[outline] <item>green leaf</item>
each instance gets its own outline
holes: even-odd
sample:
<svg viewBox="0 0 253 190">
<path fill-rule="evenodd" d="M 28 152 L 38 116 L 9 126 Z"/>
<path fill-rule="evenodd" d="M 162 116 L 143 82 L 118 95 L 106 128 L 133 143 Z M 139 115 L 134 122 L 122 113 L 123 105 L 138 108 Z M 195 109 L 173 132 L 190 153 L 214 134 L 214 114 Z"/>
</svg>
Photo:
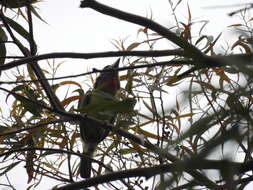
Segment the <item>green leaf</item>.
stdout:
<svg viewBox="0 0 253 190">
<path fill-rule="evenodd" d="M 139 152 L 134 148 L 123 148 L 125 149 L 120 149 L 119 152 L 120 154 L 125 155 Z"/>
<path fill-rule="evenodd" d="M 125 89 L 129 94 L 133 94 L 132 87 L 133 89 L 133 76 L 132 71 L 128 71 L 128 72 L 127 76 L 128 74 L 128 79 L 126 84 Z"/>
<path fill-rule="evenodd" d="M 29 32 L 25 29 L 19 24 L 12 19 L 11 19 L 7 17 L 5 17 L 6 22 L 10 25 L 10 27 L 16 31 L 16 32 L 29 41 L 30 41 L 30 36 Z"/>
<path fill-rule="evenodd" d="M 136 103 L 136 100 L 133 98 L 127 98 L 125 99 L 120 101 L 118 100 L 106 100 L 102 101 L 102 99 L 99 103 L 95 103 L 89 104 L 78 110 L 79 111 L 86 113 L 96 113 L 106 111 L 111 114 L 118 113 L 129 113 L 135 111 L 133 110 Z"/>
<path fill-rule="evenodd" d="M 8 127 L 1 125 L 0 126 L 0 133 L 4 133 L 4 132 L 8 131 L 9 127 Z"/>
<path fill-rule="evenodd" d="M 208 130 L 211 126 L 208 124 L 214 119 L 216 118 L 212 115 L 212 116 L 201 118 L 203 119 L 200 119 L 193 124 L 190 129 L 183 134 L 178 140 L 181 141 L 186 138 L 191 137 L 195 135 L 201 136 L 202 134 Z"/>
<path fill-rule="evenodd" d="M 7 35 L 6 34 L 2 27 L 0 27 L 0 37 L 1 43 L 3 41 L 7 41 L 8 39 Z"/>
<path fill-rule="evenodd" d="M 36 116 L 40 116 L 40 112 L 41 113 L 43 108 L 40 106 L 38 105 L 45 105 L 45 104 L 42 100 L 38 100 L 39 96 L 33 89 L 26 85 L 20 85 L 15 87 L 14 87 L 8 95 L 7 94 L 6 100 L 7 102 L 7 97 L 8 99 L 9 95 L 13 95 L 17 100 L 21 102 L 21 104 L 24 108 L 26 110 L 30 112 L 34 115 Z M 18 94 L 16 94 L 17 91 L 21 91 L 22 93 L 22 95 Z M 25 94 L 25 96 L 21 96 L 24 94 Z M 37 103 L 34 103 L 35 102 Z"/>
<path fill-rule="evenodd" d="M 185 132 L 185 133 L 178 137 L 179 138 L 175 140 L 175 144 L 177 144 L 183 140 L 189 137 L 198 136 L 200 136 L 199 137 L 213 126 L 213 121 L 215 124 L 216 120 L 216 114 L 219 115 L 221 120 L 223 118 L 230 113 L 225 112 L 222 110 L 218 111 L 214 114 L 203 118 L 201 118 L 194 123 L 193 124 L 190 128 L 190 129 Z"/>
<path fill-rule="evenodd" d="M 149 104 L 145 101 L 143 99 L 143 102 L 146 108 L 152 113 L 156 115 L 157 114 L 155 110 L 153 110 L 153 108 L 149 106 Z"/>
<path fill-rule="evenodd" d="M 42 21 L 47 24 L 47 22 L 43 19 L 42 18 L 38 13 L 34 7 L 33 6 L 29 7 L 31 8 L 31 12 L 38 18 Z"/>
<path fill-rule="evenodd" d="M 21 96 L 14 95 L 16 99 L 20 101 L 26 110 L 30 112 L 34 115 L 36 116 L 40 116 L 40 114 L 42 110 L 43 109 L 36 104 Z"/>
<path fill-rule="evenodd" d="M 183 78 L 180 78 L 176 76 L 169 76 L 166 82 L 166 85 L 171 86 L 169 87 L 176 86 L 180 83 L 178 82 Z"/>
<path fill-rule="evenodd" d="M 134 122 L 127 120 L 117 120 L 117 122 L 115 126 L 119 128 L 125 129 L 129 127 L 130 125 L 134 125 Z"/>
<path fill-rule="evenodd" d="M 24 87 L 23 86 L 25 85 L 19 85 L 15 87 L 10 91 L 13 92 L 14 92 L 22 90 Z M 10 95 L 12 95 L 12 93 L 9 93 L 6 97 L 6 100 L 5 100 L 7 104 L 7 101 Z"/>
<path fill-rule="evenodd" d="M 35 48 L 35 52 L 37 52 L 37 47 L 34 41 L 32 42 L 31 41 L 31 37 L 28 31 L 23 27 L 12 19 L 11 19 L 7 17 L 5 17 L 6 22 L 7 22 L 12 29 L 13 29 L 20 35 L 24 38 L 30 43 L 33 43 L 33 44 Z"/>
</svg>

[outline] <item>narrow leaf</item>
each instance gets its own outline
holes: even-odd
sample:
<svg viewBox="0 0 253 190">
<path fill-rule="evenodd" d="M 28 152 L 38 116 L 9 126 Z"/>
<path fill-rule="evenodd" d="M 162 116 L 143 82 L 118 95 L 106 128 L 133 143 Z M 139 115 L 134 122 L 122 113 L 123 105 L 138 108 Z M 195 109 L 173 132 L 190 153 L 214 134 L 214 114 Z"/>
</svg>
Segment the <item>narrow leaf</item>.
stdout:
<svg viewBox="0 0 253 190">
<path fill-rule="evenodd" d="M 61 103 L 63 106 L 69 105 L 70 103 L 76 100 L 79 100 L 81 96 L 73 96 L 69 97 L 63 100 Z"/>
<path fill-rule="evenodd" d="M 6 166 L 4 171 L 0 173 L 0 177 L 1 176 L 5 174 L 13 168 L 18 165 L 21 161 L 20 161 L 13 163 L 9 165 L 7 167 Z M 2 167 L 2 169 L 3 169 L 3 168 Z"/>
<path fill-rule="evenodd" d="M 24 38 L 30 43 L 33 43 L 33 44 L 35 48 L 35 52 L 37 52 L 37 48 L 34 41 L 32 42 L 31 41 L 31 37 L 28 31 L 22 26 L 16 22 L 14 20 L 7 17 L 5 17 L 6 22 L 7 22 L 12 29 L 13 29 L 20 35 Z"/>
<path fill-rule="evenodd" d="M 133 43 L 127 47 L 126 51 L 130 51 L 139 46 L 141 43 L 140 43 L 134 42 L 136 43 Z"/>
</svg>

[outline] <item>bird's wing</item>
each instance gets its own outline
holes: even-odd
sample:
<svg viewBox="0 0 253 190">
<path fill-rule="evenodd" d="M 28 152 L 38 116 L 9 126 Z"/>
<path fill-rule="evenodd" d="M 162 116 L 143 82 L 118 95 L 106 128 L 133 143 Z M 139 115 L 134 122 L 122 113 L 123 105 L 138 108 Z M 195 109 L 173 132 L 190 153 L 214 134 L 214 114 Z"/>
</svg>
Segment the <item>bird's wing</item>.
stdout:
<svg viewBox="0 0 253 190">
<path fill-rule="evenodd" d="M 81 97 L 79 105 L 79 109 L 82 108 L 87 105 L 90 104 L 92 91 L 88 90 L 90 91 L 88 91 Z"/>
</svg>

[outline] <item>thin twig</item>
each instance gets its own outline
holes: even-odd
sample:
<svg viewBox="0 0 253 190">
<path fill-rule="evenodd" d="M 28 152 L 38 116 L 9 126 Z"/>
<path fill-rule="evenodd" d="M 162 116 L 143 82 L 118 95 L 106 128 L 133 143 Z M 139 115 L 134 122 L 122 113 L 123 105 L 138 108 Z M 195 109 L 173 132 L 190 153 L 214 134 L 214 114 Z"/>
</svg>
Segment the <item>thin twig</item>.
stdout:
<svg viewBox="0 0 253 190">
<path fill-rule="evenodd" d="M 29 147 L 25 148 L 21 148 L 13 149 L 7 151 L 3 153 L 0 153 L 0 157 L 1 157 L 12 154 L 18 152 L 35 151 L 44 151 L 51 152 L 53 154 L 62 154 L 62 153 L 74 155 L 80 157 L 85 157 L 91 160 L 91 161 L 96 163 L 102 166 L 108 170 L 108 171 L 112 171 L 111 168 L 110 168 L 103 163 L 88 156 L 84 154 L 71 151 L 69 151 L 61 149 L 49 148 L 33 147 Z"/>
<path fill-rule="evenodd" d="M 144 68 L 149 68 L 159 66 L 177 66 L 188 65 L 192 65 L 193 63 L 192 61 L 188 60 L 170 60 L 172 61 L 167 61 L 159 62 L 151 64 L 136 65 L 134 66 L 121 67 L 113 70 L 121 71 L 137 69 Z M 16 84 L 20 83 L 37 82 L 43 80 L 57 80 L 69 78 L 75 78 L 84 76 L 89 75 L 94 73 L 98 73 L 110 71 L 113 69 L 101 69 L 103 70 L 97 69 L 93 69 L 92 71 L 84 73 L 73 75 L 67 75 L 59 77 L 48 78 L 44 79 L 30 80 L 9 81 L 0 81 L 0 84 Z"/>
<path fill-rule="evenodd" d="M 40 82 L 48 97 L 50 102 L 54 108 L 60 110 L 64 110 L 64 109 L 60 102 L 58 98 L 55 94 L 47 80 L 41 80 Z M 31 56 L 30 52 L 24 47 L 20 41 L 16 38 L 4 16 L 3 12 L 1 10 L 0 15 L 0 17 L 4 25 L 7 30 L 13 41 L 18 47 L 25 57 L 27 57 Z M 38 79 L 44 79 L 46 78 L 40 67 L 37 62 L 34 61 L 32 65 L 31 63 L 31 66 L 36 75 Z M 29 26 L 31 25 L 30 23 Z"/>
<path fill-rule="evenodd" d="M 26 57 L 22 59 L 13 61 L 10 62 L 0 66 L 0 71 L 8 70 L 9 69 L 25 64 L 32 64 L 32 62 L 37 61 L 49 59 L 63 58 L 82 59 L 102 58 L 113 57 L 130 56 L 151 57 L 174 56 L 172 55 L 182 56 L 184 55 L 184 51 L 180 49 L 177 49 L 173 50 L 164 50 L 144 51 L 110 51 L 106 52 L 88 53 L 82 53 L 64 52 L 60 52 L 44 54 L 34 56 Z"/>
<path fill-rule="evenodd" d="M 91 119 L 93 123 L 96 122 L 99 124 L 97 126 L 104 128 L 124 137 L 132 141 L 141 145 L 162 157 L 167 159 L 171 161 L 172 162 L 181 161 L 177 157 L 164 150 L 163 150 L 152 144 L 146 139 L 143 138 L 132 134 L 126 131 L 119 128 L 115 128 L 114 125 L 107 123 L 109 122 L 102 121 L 88 115 L 82 116 L 84 115 L 70 113 L 56 109 L 49 108 L 34 101 L 8 90 L 0 87 L 0 89 L 9 93 L 15 96 L 19 96 L 19 98 L 22 98 L 27 101 L 50 111 L 58 114 L 65 118 L 68 118 L 76 120 L 76 122 L 79 122 L 83 120 L 89 122 Z M 217 187 L 215 183 L 210 180 L 199 172 L 194 170 L 188 170 L 190 171 L 185 171 L 188 173 L 198 180 L 203 183 L 208 187 L 212 188 Z"/>
<path fill-rule="evenodd" d="M 190 160 L 177 162 L 175 163 L 156 166 L 151 167 L 147 168 L 140 168 L 121 171 L 99 176 L 82 181 L 70 184 L 57 188 L 53 188 L 53 190 L 77 190 L 77 189 L 90 187 L 95 185 L 126 178 L 143 176 L 147 179 L 153 176 L 161 173 L 170 172 L 180 172 L 184 171 L 188 169 L 194 170 L 203 169 L 214 169 L 221 170 L 228 166 L 231 168 L 234 168 L 235 173 L 239 174 L 241 172 L 241 168 L 244 168 L 246 164 L 242 163 L 235 162 L 231 162 L 226 160 L 206 160 L 202 159 L 200 160 L 192 159 Z M 220 185 L 217 185 L 216 188 L 211 188 L 214 189 L 219 189 Z M 199 182 L 195 181 L 194 181 L 196 185 Z M 247 164 L 251 165 L 253 162 Z"/>
<path fill-rule="evenodd" d="M 1 133 L 0 136 L 1 137 L 6 136 L 15 135 L 22 132 L 34 129 L 41 128 L 48 125 L 53 124 L 65 122 L 70 122 L 75 120 L 73 119 L 56 119 L 54 120 L 42 123 L 37 124 L 33 126 L 25 127 L 24 128 L 13 131 L 13 130 L 10 132 Z"/>
</svg>

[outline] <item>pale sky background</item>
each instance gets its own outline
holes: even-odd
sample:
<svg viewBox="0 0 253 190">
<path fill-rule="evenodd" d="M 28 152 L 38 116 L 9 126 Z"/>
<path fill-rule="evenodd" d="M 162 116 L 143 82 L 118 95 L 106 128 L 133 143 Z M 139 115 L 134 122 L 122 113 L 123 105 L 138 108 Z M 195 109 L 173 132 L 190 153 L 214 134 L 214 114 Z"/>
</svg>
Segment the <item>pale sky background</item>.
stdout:
<svg viewBox="0 0 253 190">
<path fill-rule="evenodd" d="M 103 15 L 90 9 L 83 9 L 79 8 L 80 0 L 45 0 L 37 5 L 40 9 L 39 13 L 48 24 L 42 22 L 37 20 L 34 24 L 35 36 L 35 40 L 38 45 L 38 53 L 63 52 L 81 52 L 85 53 L 90 52 L 110 51 L 111 50 L 116 51 L 115 47 L 109 42 L 113 39 L 122 39 L 129 36 L 129 43 L 134 42 L 130 39 L 136 39 L 137 31 L 141 27 Z M 238 6 L 227 8 L 207 8 L 215 5 L 227 5 L 250 2 L 245 0 L 195 0 L 182 1 L 188 2 L 192 12 L 192 18 L 195 20 L 208 20 L 210 21 L 203 33 L 216 36 L 221 32 L 228 31 L 227 26 L 237 23 L 237 17 L 228 17 L 227 14 L 231 11 L 236 10 Z M 163 25 L 169 26 L 174 20 L 167 0 L 104 0 L 100 2 L 125 11 L 144 16 L 150 16 L 151 10 L 154 20 Z M 93 59 L 88 61 L 74 60 L 69 61 L 64 64 L 64 71 L 59 76 L 83 73 L 89 68 L 95 67 L 100 68 L 109 63 L 111 63 L 111 59 Z M 9 180 L 16 179 L 16 181 L 12 181 L 16 188 L 21 190 L 27 188 L 27 176 L 24 168 L 20 167 L 17 171 L 10 172 Z M 180 6 L 177 11 L 177 14 L 184 22 L 187 18 L 187 6 Z M 41 190 L 50 189 L 55 181 L 48 180 L 42 182 L 36 189 Z M 223 40 L 227 41 L 231 40 L 225 35 Z M 4 177 L 0 177 L 1 184 Z M 5 189 L 0 186 L 0 190 Z M 248 190 L 253 187 L 248 186 Z M 56 60 L 60 62 L 62 60 Z"/>
</svg>

